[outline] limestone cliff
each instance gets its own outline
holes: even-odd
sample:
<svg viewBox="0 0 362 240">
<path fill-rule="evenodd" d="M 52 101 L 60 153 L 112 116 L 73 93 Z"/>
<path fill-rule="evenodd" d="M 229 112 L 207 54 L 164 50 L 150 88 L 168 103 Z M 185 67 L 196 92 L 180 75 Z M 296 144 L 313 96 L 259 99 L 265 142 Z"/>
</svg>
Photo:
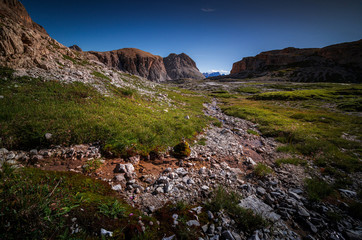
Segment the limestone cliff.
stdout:
<svg viewBox="0 0 362 240">
<path fill-rule="evenodd" d="M 297 48 L 286 48 L 282 50 L 276 50 L 263 52 L 253 57 L 244 57 L 241 61 L 234 63 L 231 72 L 231 76 L 247 76 L 265 74 L 270 74 L 275 77 L 286 78 L 282 80 L 303 81 L 315 81 L 348 82 L 360 82 L 362 74 L 362 40 L 352 42 L 333 45 L 322 48 L 299 49 Z"/>
<path fill-rule="evenodd" d="M 199 70 L 196 65 L 196 64 L 189 56 L 184 53 L 179 54 L 179 55 L 172 53 L 167 57 L 163 59 L 164 64 L 168 75 L 171 79 L 180 79 L 185 78 L 198 79 L 202 79 L 206 78 L 203 75 Z"/>
</svg>

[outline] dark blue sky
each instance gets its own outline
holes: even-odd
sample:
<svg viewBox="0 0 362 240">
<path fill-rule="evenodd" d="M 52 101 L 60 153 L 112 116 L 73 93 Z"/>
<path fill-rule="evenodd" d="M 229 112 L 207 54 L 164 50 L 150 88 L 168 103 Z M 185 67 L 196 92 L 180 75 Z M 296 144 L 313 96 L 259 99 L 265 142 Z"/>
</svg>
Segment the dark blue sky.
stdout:
<svg viewBox="0 0 362 240">
<path fill-rule="evenodd" d="M 303 48 L 310 47 L 321 47 L 337 43 L 358 40 L 362 38 L 362 0 L 206 0 L 161 0 L 157 1 L 143 0 L 22 0 L 33 20 L 46 28 L 50 36 L 66 46 L 77 44 L 84 50 L 106 51 L 129 47 L 138 48 L 164 57 L 173 52 L 178 53 L 184 52 L 193 58 L 202 72 L 213 70 L 230 70 L 233 62 L 240 60 L 244 57 L 256 55 L 262 51 L 285 48 L 290 46 Z"/>
</svg>

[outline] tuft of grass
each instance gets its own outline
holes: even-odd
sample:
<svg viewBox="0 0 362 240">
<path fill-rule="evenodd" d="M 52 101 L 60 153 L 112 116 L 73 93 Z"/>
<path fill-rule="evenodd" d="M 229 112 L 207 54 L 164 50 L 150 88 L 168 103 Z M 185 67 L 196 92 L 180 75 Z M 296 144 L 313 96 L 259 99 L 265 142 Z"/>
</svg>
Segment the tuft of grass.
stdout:
<svg viewBox="0 0 362 240">
<path fill-rule="evenodd" d="M 90 159 L 92 160 L 88 160 L 86 164 L 83 167 L 83 172 L 86 173 L 95 173 L 97 169 L 99 169 L 101 167 L 102 163 L 99 159 Z"/>
<path fill-rule="evenodd" d="M 207 139 L 206 138 L 202 138 L 198 140 L 197 144 L 199 145 L 206 146 L 206 143 Z"/>
<path fill-rule="evenodd" d="M 281 159 L 277 159 L 275 162 L 276 166 L 280 167 L 282 163 L 283 164 L 287 164 L 300 165 L 305 166 L 307 165 L 307 161 L 303 159 L 297 158 L 285 158 Z"/>
<path fill-rule="evenodd" d="M 216 120 L 212 122 L 213 125 L 220 128 L 222 127 L 222 122 L 218 120 Z"/>
<path fill-rule="evenodd" d="M 258 177 L 264 177 L 268 175 L 273 173 L 273 170 L 268 166 L 262 163 L 258 163 L 255 167 L 254 170 L 254 174 Z"/>
<path fill-rule="evenodd" d="M 254 135 L 259 136 L 259 133 L 254 130 L 250 129 L 249 130 L 248 128 L 247 133 Z"/>
<path fill-rule="evenodd" d="M 67 55 L 63 55 L 63 57 L 65 60 L 69 60 L 70 61 L 74 63 L 72 64 L 77 64 L 77 60 L 76 60 L 73 58 Z"/>
<path fill-rule="evenodd" d="M 253 94 L 260 93 L 261 91 L 260 89 L 253 87 L 247 86 L 245 87 L 239 87 L 234 90 L 237 92 L 242 93 L 246 93 Z"/>
<path fill-rule="evenodd" d="M 234 192 L 227 192 L 223 187 L 219 187 L 214 190 L 212 197 L 208 203 L 206 204 L 206 208 L 213 212 L 218 212 L 223 209 L 228 214 L 234 219 L 238 227 L 250 233 L 256 230 L 264 227 L 268 225 L 268 222 L 261 217 L 261 216 L 254 213 L 249 209 L 244 209 L 237 204 L 240 202 L 241 196 Z"/>
<path fill-rule="evenodd" d="M 123 204 L 121 204 L 118 200 L 114 200 L 116 201 L 105 203 L 101 203 L 99 206 L 99 212 L 104 215 L 108 217 L 116 219 L 120 218 L 125 217 L 125 212 L 126 210 Z"/>
<path fill-rule="evenodd" d="M 174 145 L 173 151 L 173 155 L 177 157 L 182 158 L 190 156 L 191 152 L 191 150 L 190 145 L 185 141 L 183 141 L 175 146 Z"/>
<path fill-rule="evenodd" d="M 313 179 L 306 179 L 305 181 L 305 185 L 306 191 L 308 195 L 308 198 L 313 201 L 319 201 L 323 200 L 329 196 L 331 196 L 332 195 L 334 191 L 332 187 L 327 183 L 321 179 L 315 178 L 311 178 Z"/>
<path fill-rule="evenodd" d="M 111 82 L 111 79 L 110 78 L 106 76 L 102 73 L 95 71 L 93 71 L 92 74 L 94 76 L 102 79 L 107 80 L 110 82 Z"/>
</svg>

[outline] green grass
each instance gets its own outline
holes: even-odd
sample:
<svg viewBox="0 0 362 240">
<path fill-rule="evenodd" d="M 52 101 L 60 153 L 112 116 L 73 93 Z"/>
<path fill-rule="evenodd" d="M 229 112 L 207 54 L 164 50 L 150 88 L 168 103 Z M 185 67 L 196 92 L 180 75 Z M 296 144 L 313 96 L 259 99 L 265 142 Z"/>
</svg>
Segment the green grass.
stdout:
<svg viewBox="0 0 362 240">
<path fill-rule="evenodd" d="M 306 179 L 305 182 L 305 186 L 307 194 L 309 199 L 315 201 L 320 201 L 325 199 L 330 196 L 334 193 L 334 191 L 331 185 L 327 184 L 326 182 L 321 179 L 315 178 L 311 178 L 313 179 Z"/>
<path fill-rule="evenodd" d="M 3 77 L 0 81 L 0 95 L 5 96 L 0 102 L 0 147 L 11 149 L 25 149 L 45 147 L 51 144 L 61 144 L 65 145 L 86 143 L 101 141 L 104 145 L 104 150 L 116 155 L 145 154 L 156 149 L 162 150 L 169 146 L 174 146 L 184 138 L 192 138 L 208 124 L 210 119 L 203 114 L 203 103 L 209 99 L 195 95 L 184 95 L 171 90 L 163 90 L 173 101 L 174 106 L 170 108 L 165 103 L 148 98 L 144 98 L 134 93 L 133 98 L 125 97 L 131 94 L 110 84 L 106 85 L 111 93 L 111 97 L 104 96 L 91 86 L 78 82 L 67 84 L 55 81 L 46 81 L 26 77 L 13 79 L 8 76 L 8 81 Z M 47 142 L 43 136 L 47 132 L 52 133 L 53 137 L 51 142 Z M 188 115 L 191 119 L 184 119 Z"/>
<path fill-rule="evenodd" d="M 73 58 L 67 55 L 63 55 L 63 57 L 65 60 L 69 60 L 70 61 L 74 64 L 77 64 L 77 60 L 76 60 Z"/>
<path fill-rule="evenodd" d="M 254 87 L 246 86 L 244 87 L 239 87 L 234 90 L 237 92 L 241 93 L 245 93 L 254 94 L 259 93 L 262 91 L 259 89 Z"/>
<path fill-rule="evenodd" d="M 259 133 L 251 129 L 249 129 L 248 128 L 247 133 L 254 135 L 259 136 Z"/>
<path fill-rule="evenodd" d="M 93 77 L 94 76 L 105 80 L 108 80 L 110 83 L 111 79 L 110 78 L 106 76 L 102 73 L 96 71 L 92 72 Z"/>
<path fill-rule="evenodd" d="M 273 170 L 268 166 L 262 163 L 258 163 L 255 167 L 254 170 L 254 174 L 258 177 L 264 177 L 273 173 Z"/>
<path fill-rule="evenodd" d="M 245 209 L 237 205 L 240 202 L 241 196 L 234 192 L 227 192 L 223 187 L 219 187 L 214 190 L 212 197 L 208 203 L 206 203 L 206 208 L 213 212 L 217 212 L 223 209 L 228 214 L 233 218 L 239 228 L 247 232 L 251 233 L 256 230 L 264 227 L 268 225 L 268 222 L 259 215 L 255 214 L 249 209 Z"/>
<path fill-rule="evenodd" d="M 14 239 L 18 238 L 20 233 L 23 239 L 45 239 L 58 238 L 62 237 L 68 239 L 71 237 L 81 239 L 90 238 L 100 232 L 100 228 L 104 228 L 110 231 L 114 231 L 115 237 L 130 239 L 137 235 L 138 217 L 141 215 L 146 224 L 153 219 L 142 215 L 139 210 L 133 208 L 117 197 L 106 182 L 89 178 L 79 174 L 61 172 L 43 171 L 36 169 L 27 168 L 16 171 L 5 165 L 0 173 L 0 239 Z M 71 235 L 69 230 L 73 223 L 71 220 L 74 216 L 81 230 L 78 234 Z M 149 231 L 154 227 L 148 226 Z M 129 216 L 132 212 L 133 216 Z"/>
<path fill-rule="evenodd" d="M 354 136 L 360 140 L 362 139 L 361 126 L 362 121 L 360 117 L 333 112 L 327 109 L 314 110 L 280 105 L 278 101 L 258 101 L 242 98 L 227 100 L 222 109 L 226 114 L 246 119 L 258 124 L 258 129 L 266 136 L 274 137 L 278 140 L 286 145 L 278 148 L 277 150 L 283 152 L 298 153 L 316 159 L 323 157 L 329 165 L 348 172 L 361 171 L 362 166 L 355 154 L 360 154 L 361 150 L 358 142 L 345 139 L 341 137 L 344 133 Z"/>
<path fill-rule="evenodd" d="M 281 159 L 277 159 L 275 162 L 275 163 L 277 166 L 281 166 L 281 164 L 285 164 L 300 165 L 305 166 L 307 165 L 307 161 L 303 159 L 297 158 L 283 158 Z"/>
</svg>

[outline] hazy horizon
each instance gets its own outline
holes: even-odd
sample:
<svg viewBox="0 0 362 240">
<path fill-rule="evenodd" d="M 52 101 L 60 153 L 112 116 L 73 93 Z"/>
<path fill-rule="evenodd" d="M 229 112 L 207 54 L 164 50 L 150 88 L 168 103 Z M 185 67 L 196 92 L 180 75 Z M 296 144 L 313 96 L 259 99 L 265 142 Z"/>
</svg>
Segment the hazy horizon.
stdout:
<svg viewBox="0 0 362 240">
<path fill-rule="evenodd" d="M 244 57 L 253 56 L 263 51 L 292 47 L 305 48 L 316 48 L 339 43 L 355 41 L 362 38 L 362 2 L 358 0 L 343 1 L 333 0 L 326 3 L 322 1 L 285 1 L 279 0 L 271 2 L 264 0 L 255 1 L 227 0 L 223 1 L 215 0 L 207 1 L 203 0 L 189 1 L 147 1 L 143 0 L 133 1 L 83 1 L 55 0 L 51 1 L 41 0 L 21 0 L 33 20 L 44 27 L 52 37 L 64 45 L 69 46 L 75 44 L 79 46 L 85 51 L 106 51 L 129 47 L 136 48 L 164 57 L 172 53 L 187 53 L 196 63 L 201 72 L 224 71 L 230 71 L 233 63 L 240 60 Z"/>
</svg>

